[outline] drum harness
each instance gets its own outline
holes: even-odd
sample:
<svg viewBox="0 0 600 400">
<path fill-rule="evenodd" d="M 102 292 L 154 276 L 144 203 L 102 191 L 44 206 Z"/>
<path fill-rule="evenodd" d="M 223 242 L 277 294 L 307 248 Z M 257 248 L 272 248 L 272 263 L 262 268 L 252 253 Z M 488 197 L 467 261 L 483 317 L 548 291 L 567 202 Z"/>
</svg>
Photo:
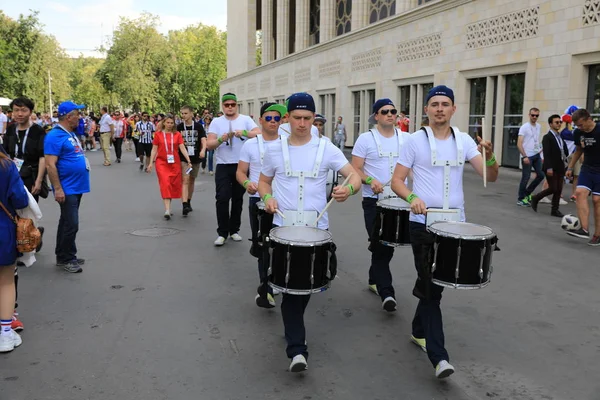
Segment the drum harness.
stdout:
<svg viewBox="0 0 600 400">
<path fill-rule="evenodd" d="M 396 152 L 392 151 L 388 152 L 384 152 L 378 135 L 373 130 L 369 130 L 372 135 L 377 147 L 379 157 L 382 158 L 387 157 L 389 162 L 390 176 L 391 177 L 393 176 L 394 170 L 403 145 L 404 141 L 403 135 L 394 127 L 394 131 L 398 141 L 398 147 Z"/>
</svg>

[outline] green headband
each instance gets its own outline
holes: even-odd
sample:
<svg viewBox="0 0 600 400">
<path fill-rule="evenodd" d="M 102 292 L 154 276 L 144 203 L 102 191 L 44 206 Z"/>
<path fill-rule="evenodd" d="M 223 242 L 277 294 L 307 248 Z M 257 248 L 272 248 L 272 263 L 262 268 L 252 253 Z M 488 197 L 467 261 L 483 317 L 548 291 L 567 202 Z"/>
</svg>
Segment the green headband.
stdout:
<svg viewBox="0 0 600 400">
<path fill-rule="evenodd" d="M 237 102 L 237 97 L 233 94 L 227 94 L 222 97 L 222 102 L 224 102 L 228 100 L 232 100 Z"/>
<path fill-rule="evenodd" d="M 273 104 L 266 109 L 265 112 L 274 111 L 279 113 L 282 118 L 287 112 L 287 108 L 284 105 L 280 104 Z"/>
</svg>

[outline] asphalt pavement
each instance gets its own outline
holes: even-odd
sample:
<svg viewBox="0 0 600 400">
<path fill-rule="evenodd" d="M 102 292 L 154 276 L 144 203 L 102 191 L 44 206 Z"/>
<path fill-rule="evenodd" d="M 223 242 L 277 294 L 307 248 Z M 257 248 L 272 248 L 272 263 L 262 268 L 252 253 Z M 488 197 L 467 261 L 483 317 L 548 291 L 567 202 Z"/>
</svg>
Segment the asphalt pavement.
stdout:
<svg viewBox="0 0 600 400">
<path fill-rule="evenodd" d="M 541 204 L 538 213 L 515 205 L 520 172 L 502 168 L 499 180 L 484 189 L 480 179 L 470 169 L 464 174 L 468 221 L 489 226 L 498 234 L 501 251 L 494 254 L 494 272 L 489 287 L 471 291 L 445 290 L 442 304 L 447 348 L 457 372 L 445 381 L 438 381 L 425 353 L 409 342 L 411 321 L 417 301 L 411 294 L 415 275 L 411 248 L 397 249 L 392 265 L 399 310 L 393 315 L 382 310 L 379 298 L 367 291 L 368 250 L 359 195 L 330 208 L 331 231 L 338 247 L 339 271 L 331 289 L 312 297 L 305 316 L 310 357 L 307 373 L 289 373 L 279 307 L 265 311 L 253 303 L 258 279 L 255 260 L 249 255 L 247 197 L 244 206 L 241 244 L 228 240 L 222 248 L 213 247 L 216 231 L 213 176 L 200 174 L 192 204 L 195 211 L 183 219 L 179 200 L 174 202 L 174 219 L 165 222 L 156 176 L 140 172 L 132 154 L 124 152 L 123 163 L 103 168 L 101 152 L 88 153 L 92 164 L 92 192 L 84 196 L 80 210 L 79 255 L 87 260 L 82 274 L 68 274 L 54 266 L 53 249 L 59 209 L 52 198 L 41 202 L 46 241 L 35 265 L 20 272 L 20 314 L 25 325 L 22 347 L 0 357 L 0 400 L 163 399 L 239 400 L 295 399 L 439 400 L 443 399 L 570 400 L 600 400 L 599 370 L 600 366 L 600 249 L 587 246 L 586 241 L 567 236 L 560 228 L 560 219 L 550 216 L 549 206 Z M 574 204 L 561 207 L 564 213 L 575 213 Z M 140 234 L 167 234 L 159 237 L 136 236 Z"/>
</svg>

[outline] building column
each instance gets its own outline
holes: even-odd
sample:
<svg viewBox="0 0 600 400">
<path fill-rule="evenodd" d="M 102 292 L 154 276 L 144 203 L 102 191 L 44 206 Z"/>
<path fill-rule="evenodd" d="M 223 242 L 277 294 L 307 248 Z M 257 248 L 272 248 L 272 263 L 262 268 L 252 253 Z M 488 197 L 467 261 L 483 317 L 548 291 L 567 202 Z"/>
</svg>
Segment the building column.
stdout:
<svg viewBox="0 0 600 400">
<path fill-rule="evenodd" d="M 416 112 L 415 131 L 421 127 L 421 121 L 422 123 L 424 117 L 423 112 L 424 114 L 424 109 L 423 105 L 424 103 L 423 88 L 423 84 L 418 84 L 416 88 L 417 93 L 416 94 Z"/>
<path fill-rule="evenodd" d="M 494 139 L 493 147 L 496 158 L 499 165 L 502 165 L 504 138 L 504 125 L 505 103 L 506 80 L 504 75 L 499 75 L 498 77 L 496 99 L 496 118 L 495 129 L 496 133 Z"/>
<path fill-rule="evenodd" d="M 309 45 L 310 14 L 310 0 L 296 0 L 296 32 L 295 36 L 296 40 L 295 45 L 295 51 L 298 52 L 306 49 Z"/>
<path fill-rule="evenodd" d="M 410 107 L 409 114 L 410 118 L 409 131 L 414 133 L 420 126 L 420 121 L 417 125 L 417 112 L 419 107 L 417 105 L 417 85 L 412 84 L 410 87 L 410 94 L 409 96 L 410 100 L 409 109 Z"/>
<path fill-rule="evenodd" d="M 335 8 L 336 4 L 335 0 L 321 0 L 320 11 L 320 43 L 328 41 L 335 37 Z"/>
<path fill-rule="evenodd" d="M 277 7 L 277 39 L 276 43 L 277 49 L 277 58 L 279 59 L 284 57 L 288 55 L 289 53 L 289 16 L 290 9 L 289 4 L 289 0 L 278 0 Z"/>
<path fill-rule="evenodd" d="M 262 3 L 261 17 L 262 35 L 262 66 L 274 60 L 273 26 L 272 22 L 273 20 L 273 12 L 272 1 L 263 0 Z"/>
<path fill-rule="evenodd" d="M 489 75 L 486 79 L 485 109 L 484 113 L 486 124 L 484 132 L 482 128 L 482 138 L 492 141 L 492 127 L 493 117 L 494 109 L 493 111 L 494 101 L 494 78 Z"/>
<path fill-rule="evenodd" d="M 369 8 L 370 2 L 363 0 L 352 0 L 352 12 L 351 31 L 355 31 L 368 25 L 369 12 Z"/>
</svg>

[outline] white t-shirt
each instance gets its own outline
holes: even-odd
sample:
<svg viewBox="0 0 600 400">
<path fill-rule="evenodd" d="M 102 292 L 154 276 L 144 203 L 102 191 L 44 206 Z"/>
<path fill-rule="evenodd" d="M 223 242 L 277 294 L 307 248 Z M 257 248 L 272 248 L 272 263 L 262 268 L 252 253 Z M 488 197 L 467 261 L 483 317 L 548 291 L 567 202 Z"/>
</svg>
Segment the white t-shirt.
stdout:
<svg viewBox="0 0 600 400">
<path fill-rule="evenodd" d="M 444 179 L 444 166 L 432 166 L 431 157 L 431 151 L 427 135 L 422 129 L 411 135 L 408 141 L 404 145 L 398 163 L 413 170 L 413 192 L 424 202 L 426 207 L 443 208 L 444 197 L 443 193 Z M 451 167 L 450 178 L 449 208 L 461 209 L 461 221 L 465 221 L 463 183 L 464 164 L 460 166 Z M 457 148 L 455 140 L 452 135 L 448 139 L 444 140 L 435 139 L 437 148 L 437 160 L 457 160 Z M 470 160 L 480 154 L 474 141 L 468 134 L 461 132 L 456 132 L 456 140 L 462 140 L 465 160 Z M 409 220 L 425 224 L 427 216 L 411 214 Z"/>
<path fill-rule="evenodd" d="M 250 131 L 258 126 L 256 124 L 249 116 L 239 114 L 235 120 L 228 120 L 225 115 L 224 115 L 213 120 L 210 126 L 209 134 L 216 134 L 217 138 L 231 131 L 242 130 Z M 229 145 L 224 143 L 215 149 L 216 164 L 237 164 L 240 158 L 240 152 L 245 141 L 249 140 L 247 137 L 242 139 L 234 137 L 229 140 Z"/>
<path fill-rule="evenodd" d="M 337 123 L 335 129 L 335 135 L 339 136 L 343 136 L 344 134 L 345 129 L 345 125 L 342 123 Z"/>
<path fill-rule="evenodd" d="M 99 122 L 100 126 L 101 127 L 99 129 L 100 133 L 110 132 L 110 125 L 114 125 L 115 123 L 111 116 L 107 113 L 105 113 L 101 118 Z"/>
<path fill-rule="evenodd" d="M 366 175 L 375 178 L 384 185 L 391 179 L 392 175 L 389 158 L 387 154 L 391 152 L 396 154 L 400 154 L 399 143 L 397 134 L 402 135 L 403 147 L 410 136 L 407 132 L 403 132 L 397 129 L 396 134 L 389 138 L 387 138 L 380 134 L 376 128 L 372 128 L 373 132 L 369 131 L 362 133 L 356 141 L 351 155 L 365 159 L 363 170 Z M 376 198 L 379 196 L 374 194 L 370 185 L 363 184 L 362 189 L 363 197 L 369 197 Z M 374 132 L 379 138 L 384 156 L 380 157 L 378 148 L 372 133 Z M 398 159 L 399 155 L 393 158 L 394 167 Z"/>
<path fill-rule="evenodd" d="M 528 122 L 520 127 L 518 136 L 524 136 L 523 143 L 523 148 L 525 152 L 528 157 L 533 156 L 540 153 L 542 149 L 540 141 L 541 125 L 536 122 L 535 126 Z"/>
<path fill-rule="evenodd" d="M 298 196 L 298 177 L 286 176 L 282 149 L 281 145 L 273 145 L 265 155 L 261 173 L 268 177 L 274 177 L 278 184 L 274 186 L 273 195 L 278 202 L 278 206 L 281 211 L 292 210 L 297 210 Z M 327 202 L 325 190 L 328 170 L 340 171 L 348 162 L 341 150 L 327 140 L 322 161 L 317 178 L 305 178 L 304 211 L 315 211 L 319 213 L 323 211 Z M 312 171 L 316 160 L 320 139 L 313 137 L 309 143 L 301 146 L 295 146 L 289 145 L 290 162 L 292 171 Z M 328 216 L 327 212 L 318 222 L 318 227 L 322 229 L 329 229 Z M 279 226 L 283 225 L 282 217 L 275 213 L 273 223 Z"/>
<path fill-rule="evenodd" d="M 284 123 L 280 125 L 278 132 L 281 137 L 286 137 L 287 139 L 291 133 L 291 128 L 290 123 Z M 311 126 L 311 134 L 316 137 L 318 138 L 319 136 L 319 132 L 317 127 L 316 129 L 315 125 Z"/>
<path fill-rule="evenodd" d="M 251 182 L 258 183 L 262 167 L 259 144 L 258 143 L 258 137 L 255 137 L 248 140 L 244 143 L 240 152 L 240 156 L 239 161 L 245 162 L 249 164 L 249 171 L 248 178 Z M 271 146 L 281 146 L 280 141 L 278 137 L 276 140 L 264 141 L 264 152 L 263 157 L 265 157 Z M 258 191 L 255 195 L 249 195 L 249 197 L 259 197 Z"/>
<path fill-rule="evenodd" d="M 6 129 L 6 127 L 8 120 L 7 116 L 3 113 L 0 113 L 0 134 L 4 134 Z"/>
</svg>

